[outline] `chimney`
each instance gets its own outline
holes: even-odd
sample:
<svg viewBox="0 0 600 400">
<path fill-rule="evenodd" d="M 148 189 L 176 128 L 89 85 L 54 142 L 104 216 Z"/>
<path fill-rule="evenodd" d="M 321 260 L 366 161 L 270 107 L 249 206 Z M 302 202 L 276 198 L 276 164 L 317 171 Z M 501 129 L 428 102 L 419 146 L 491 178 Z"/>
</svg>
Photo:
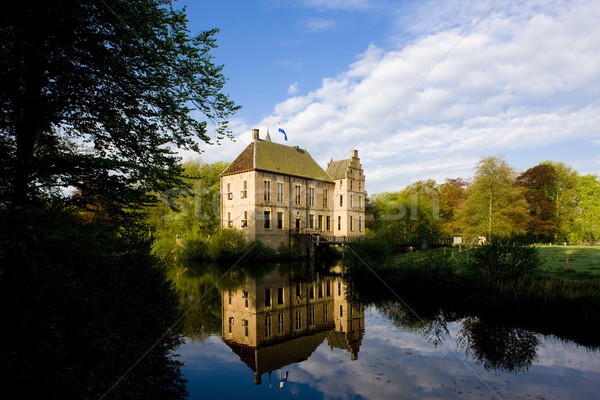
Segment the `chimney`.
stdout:
<svg viewBox="0 0 600 400">
<path fill-rule="evenodd" d="M 259 129 L 254 129 L 252 130 L 253 134 L 253 140 L 258 140 L 259 138 Z"/>
<path fill-rule="evenodd" d="M 351 153 L 351 158 L 355 159 L 354 158 L 358 159 L 358 151 L 356 150 L 352 150 Z"/>
</svg>

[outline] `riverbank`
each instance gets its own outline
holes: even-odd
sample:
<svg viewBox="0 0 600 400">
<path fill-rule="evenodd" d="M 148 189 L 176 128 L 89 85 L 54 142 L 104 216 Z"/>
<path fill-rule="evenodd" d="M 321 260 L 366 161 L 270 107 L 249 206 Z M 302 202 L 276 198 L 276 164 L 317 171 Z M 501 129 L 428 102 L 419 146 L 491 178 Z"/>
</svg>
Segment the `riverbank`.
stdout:
<svg viewBox="0 0 600 400">
<path fill-rule="evenodd" d="M 468 313 L 501 320 L 509 319 L 543 332 L 572 337 L 574 331 L 580 343 L 592 343 L 596 341 L 588 327 L 600 322 L 600 279 L 594 263 L 589 266 L 587 262 L 591 259 L 595 260 L 596 248 L 571 248 L 571 256 L 568 269 L 558 266 L 561 253 L 551 248 L 534 248 L 527 246 L 537 259 L 537 268 L 530 268 L 516 275 L 478 267 L 474 259 L 474 251 L 445 250 L 441 249 L 390 257 L 385 262 L 364 264 L 355 259 L 345 273 L 351 282 L 355 295 L 363 301 L 376 303 L 380 301 L 382 291 L 388 292 L 390 299 L 399 297 L 415 308 L 424 309 L 442 304 L 459 314 Z"/>
</svg>

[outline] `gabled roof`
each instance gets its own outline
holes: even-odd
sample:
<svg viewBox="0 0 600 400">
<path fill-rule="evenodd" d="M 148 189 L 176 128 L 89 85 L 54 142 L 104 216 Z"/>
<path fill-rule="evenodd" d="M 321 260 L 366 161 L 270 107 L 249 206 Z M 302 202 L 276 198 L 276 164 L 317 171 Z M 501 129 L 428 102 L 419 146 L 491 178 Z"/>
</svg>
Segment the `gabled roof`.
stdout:
<svg viewBox="0 0 600 400">
<path fill-rule="evenodd" d="M 230 340 L 223 340 L 240 358 L 254 373 L 262 373 L 276 370 L 292 364 L 307 360 L 310 356 L 325 339 L 331 330 L 326 330 L 315 333 L 295 338 L 270 345 L 265 345 L 257 347 L 253 347 L 240 344 Z"/>
<path fill-rule="evenodd" d="M 252 170 L 257 170 L 293 176 L 324 181 L 334 183 L 331 178 L 314 160 L 307 151 L 296 147 L 292 147 L 264 140 L 255 140 L 237 157 L 220 176 Z"/>
<path fill-rule="evenodd" d="M 328 165 L 327 172 L 331 178 L 335 180 L 338 179 L 342 179 L 346 177 L 346 173 L 349 167 L 351 159 L 343 159 L 345 160 L 333 161 Z"/>
</svg>

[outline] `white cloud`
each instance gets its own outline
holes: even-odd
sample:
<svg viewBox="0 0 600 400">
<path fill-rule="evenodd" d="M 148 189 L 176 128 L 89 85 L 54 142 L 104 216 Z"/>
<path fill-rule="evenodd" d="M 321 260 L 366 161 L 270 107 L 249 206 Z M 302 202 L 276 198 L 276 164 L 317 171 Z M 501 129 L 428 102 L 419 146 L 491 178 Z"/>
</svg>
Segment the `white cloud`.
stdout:
<svg viewBox="0 0 600 400">
<path fill-rule="evenodd" d="M 301 2 L 306 6 L 315 8 L 323 10 L 363 10 L 372 7 L 371 0 L 302 0 Z"/>
<path fill-rule="evenodd" d="M 305 20 L 301 24 L 305 32 L 311 33 L 315 33 L 325 31 L 333 28 L 337 25 L 333 19 L 326 18 L 328 19 L 320 18 L 310 18 Z"/>
<path fill-rule="evenodd" d="M 597 128 L 600 124 L 600 39 L 596 32 L 596 22 L 600 17 L 600 8 L 597 4 L 538 2 L 518 5 L 499 3 L 468 37 L 461 36 L 492 2 L 465 8 L 461 2 L 429 2 L 435 11 L 429 19 L 424 6 L 412 14 L 418 16 L 409 27 L 419 34 L 412 42 L 397 49 L 387 50 L 372 45 L 344 72 L 333 78 L 323 79 L 321 87 L 303 96 L 297 96 L 275 106 L 274 114 L 266 119 L 285 122 L 290 142 L 308 149 L 316 160 L 324 164 L 331 157 L 339 159 L 347 156 L 351 148 L 358 148 L 368 178 L 367 189 L 372 192 L 398 189 L 417 179 L 469 176 L 478 158 L 490 154 L 506 154 L 510 163 L 510 151 L 528 149 L 534 151 L 578 138 L 590 144 L 597 139 Z M 578 159 L 576 154 L 565 154 L 564 162 Z M 428 25 L 436 20 L 436 30 Z"/>
<path fill-rule="evenodd" d="M 298 91 L 299 90 L 298 87 L 299 86 L 298 82 L 295 82 L 289 86 L 288 89 L 288 94 L 291 95 L 295 95 Z"/>
</svg>

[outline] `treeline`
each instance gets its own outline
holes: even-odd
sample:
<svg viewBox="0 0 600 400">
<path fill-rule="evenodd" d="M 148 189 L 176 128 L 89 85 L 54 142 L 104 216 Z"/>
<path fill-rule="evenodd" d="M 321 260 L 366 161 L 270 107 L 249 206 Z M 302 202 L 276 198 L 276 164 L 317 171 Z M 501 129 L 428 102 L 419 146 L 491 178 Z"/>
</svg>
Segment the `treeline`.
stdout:
<svg viewBox="0 0 600 400">
<path fill-rule="evenodd" d="M 536 243 L 593 242 L 600 240 L 600 182 L 596 175 L 581 175 L 569 166 L 559 162 L 545 161 L 520 173 L 512 167 L 501 157 L 489 156 L 481 159 L 471 180 L 460 178 L 446 179 L 445 183 L 439 184 L 432 180 L 418 181 L 398 192 L 386 192 L 371 196 L 367 208 L 367 235 L 385 239 L 393 250 L 398 250 L 407 243 L 418 240 L 457 236 L 469 238 L 490 238 L 519 234 Z"/>
</svg>

